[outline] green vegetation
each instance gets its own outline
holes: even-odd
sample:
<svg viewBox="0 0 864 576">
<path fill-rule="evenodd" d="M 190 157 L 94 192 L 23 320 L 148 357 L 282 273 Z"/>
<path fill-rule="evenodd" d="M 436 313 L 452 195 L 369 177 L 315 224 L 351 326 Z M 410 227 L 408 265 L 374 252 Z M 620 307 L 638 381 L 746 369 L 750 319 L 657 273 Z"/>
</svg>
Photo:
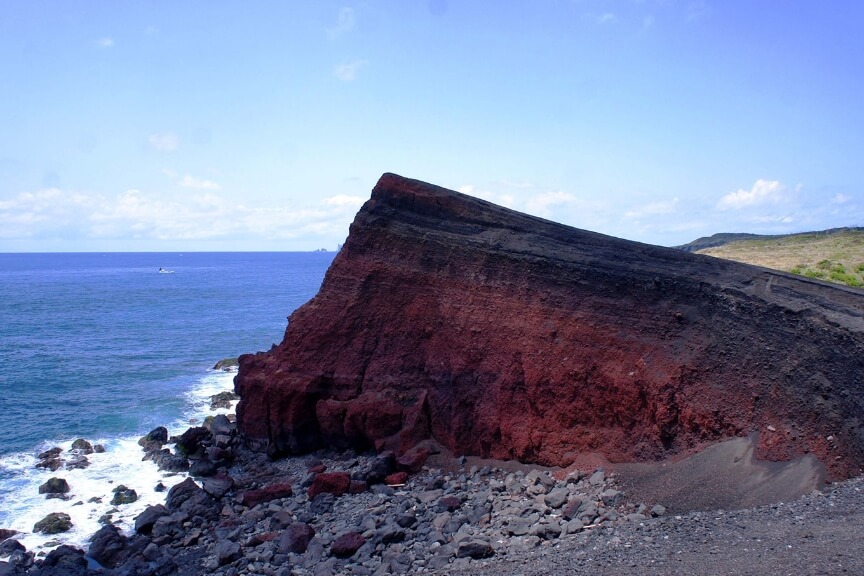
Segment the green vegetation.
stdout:
<svg viewBox="0 0 864 576">
<path fill-rule="evenodd" d="M 789 272 L 809 278 L 832 282 L 856 288 L 864 287 L 864 228 L 848 228 L 783 236 L 739 238 L 719 246 L 697 250 L 700 253 Z"/>
</svg>

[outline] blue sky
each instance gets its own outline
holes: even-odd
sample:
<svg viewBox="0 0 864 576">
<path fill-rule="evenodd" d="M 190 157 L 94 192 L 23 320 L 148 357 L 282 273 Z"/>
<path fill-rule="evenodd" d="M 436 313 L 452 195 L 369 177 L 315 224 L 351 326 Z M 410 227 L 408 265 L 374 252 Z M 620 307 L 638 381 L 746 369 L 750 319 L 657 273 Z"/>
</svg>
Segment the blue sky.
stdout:
<svg viewBox="0 0 864 576">
<path fill-rule="evenodd" d="M 718 232 L 782 233 L 864 224 L 864 33 L 864 3 L 763 0 L 551 0 L 488 2 L 476 0 L 172 2 L 0 1 L 0 251 L 145 251 L 334 249 L 347 235 L 348 225 L 383 171 L 421 179 L 563 223 L 648 243 L 673 245 Z"/>
</svg>

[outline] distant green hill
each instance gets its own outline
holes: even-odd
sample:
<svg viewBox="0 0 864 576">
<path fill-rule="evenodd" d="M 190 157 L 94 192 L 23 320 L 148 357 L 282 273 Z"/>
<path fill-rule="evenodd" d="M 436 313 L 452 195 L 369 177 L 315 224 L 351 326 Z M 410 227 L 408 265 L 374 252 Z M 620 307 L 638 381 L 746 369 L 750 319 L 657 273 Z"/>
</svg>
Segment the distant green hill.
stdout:
<svg viewBox="0 0 864 576">
<path fill-rule="evenodd" d="M 837 228 L 830 230 L 783 235 L 765 235 L 726 233 L 701 238 L 677 248 L 683 250 L 766 267 L 855 287 L 864 287 L 864 228 Z"/>
</svg>

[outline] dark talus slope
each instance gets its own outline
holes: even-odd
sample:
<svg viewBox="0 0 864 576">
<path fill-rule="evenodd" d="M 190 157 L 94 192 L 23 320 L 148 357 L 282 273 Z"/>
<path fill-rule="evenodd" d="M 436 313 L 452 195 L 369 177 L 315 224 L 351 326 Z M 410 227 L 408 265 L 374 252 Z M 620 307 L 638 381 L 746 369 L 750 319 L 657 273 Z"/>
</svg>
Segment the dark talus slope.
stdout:
<svg viewBox="0 0 864 576">
<path fill-rule="evenodd" d="M 385 173 L 352 224 L 349 238 L 328 272 L 318 295 L 292 315 L 282 343 L 268 352 L 242 356 L 236 383 L 239 426 L 248 439 L 278 453 L 301 452 L 324 446 L 406 450 L 421 440 L 432 437 L 455 452 L 565 466 L 579 452 L 599 451 L 613 461 L 657 460 L 724 438 L 761 432 L 756 456 L 780 461 L 812 452 L 839 478 L 860 473 L 863 461 L 864 295 L 857 291 L 747 265 L 613 238 L 549 222 L 422 182 Z"/>
</svg>

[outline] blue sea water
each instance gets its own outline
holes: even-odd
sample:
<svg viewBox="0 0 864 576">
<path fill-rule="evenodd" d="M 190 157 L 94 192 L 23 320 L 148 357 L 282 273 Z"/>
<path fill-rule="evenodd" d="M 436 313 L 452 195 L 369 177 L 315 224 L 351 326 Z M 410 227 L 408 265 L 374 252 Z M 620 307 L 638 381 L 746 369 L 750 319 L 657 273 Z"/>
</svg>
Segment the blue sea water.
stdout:
<svg viewBox="0 0 864 576">
<path fill-rule="evenodd" d="M 106 488 L 93 484 L 100 474 L 116 476 L 106 482 L 123 481 L 126 472 L 158 481 L 156 470 L 142 470 L 135 438 L 160 425 L 179 427 L 206 413 L 208 395 L 231 387 L 233 375 L 211 369 L 216 360 L 265 349 L 282 340 L 288 314 L 315 295 L 334 253 L 226 253 L 0 254 L 0 416 L 0 528 L 32 529 L 31 520 L 57 503 L 32 494 L 49 473 L 32 469 L 38 452 L 54 445 L 67 446 L 80 437 L 107 445 L 106 455 L 92 455 L 93 466 L 83 471 L 58 471 L 54 476 L 77 476 L 78 492 L 73 489 L 72 500 Z M 94 527 L 89 518 L 69 538 L 80 540 L 85 536 L 83 526 Z M 93 506 L 90 517 L 101 511 Z M 160 267 L 173 272 L 159 274 Z"/>
</svg>

